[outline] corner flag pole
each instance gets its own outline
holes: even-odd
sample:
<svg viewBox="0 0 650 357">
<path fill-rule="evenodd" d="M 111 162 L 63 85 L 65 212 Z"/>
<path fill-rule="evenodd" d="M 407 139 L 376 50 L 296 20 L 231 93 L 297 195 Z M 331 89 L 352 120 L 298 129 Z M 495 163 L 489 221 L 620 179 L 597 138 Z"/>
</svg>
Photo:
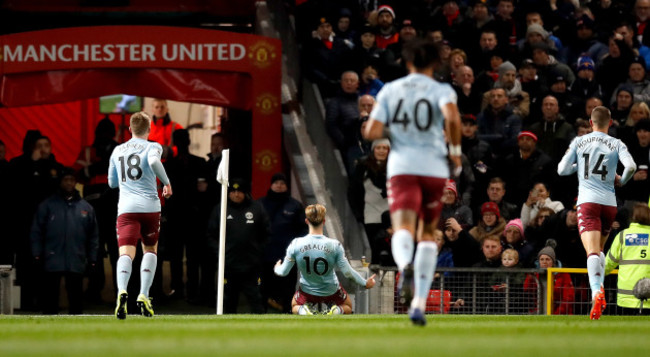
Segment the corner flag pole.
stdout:
<svg viewBox="0 0 650 357">
<path fill-rule="evenodd" d="M 217 176 L 217 181 L 222 185 L 221 190 L 221 202 L 219 242 L 218 259 L 218 271 L 217 294 L 217 315 L 223 315 L 224 278 L 225 256 L 225 244 L 226 222 L 228 186 L 229 164 L 229 149 L 224 149 L 222 152 L 222 159 L 219 166 Z"/>
</svg>

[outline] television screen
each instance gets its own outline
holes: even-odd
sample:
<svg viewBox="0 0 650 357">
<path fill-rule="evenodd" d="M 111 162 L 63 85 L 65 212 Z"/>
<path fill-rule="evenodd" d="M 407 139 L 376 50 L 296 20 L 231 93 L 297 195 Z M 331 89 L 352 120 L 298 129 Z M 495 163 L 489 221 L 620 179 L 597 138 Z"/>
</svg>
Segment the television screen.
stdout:
<svg viewBox="0 0 650 357">
<path fill-rule="evenodd" d="M 123 94 L 115 94 L 117 95 L 112 95 L 100 97 L 99 101 L 100 113 L 104 114 L 119 113 L 133 113 L 138 112 L 142 110 L 142 97 Z"/>
</svg>

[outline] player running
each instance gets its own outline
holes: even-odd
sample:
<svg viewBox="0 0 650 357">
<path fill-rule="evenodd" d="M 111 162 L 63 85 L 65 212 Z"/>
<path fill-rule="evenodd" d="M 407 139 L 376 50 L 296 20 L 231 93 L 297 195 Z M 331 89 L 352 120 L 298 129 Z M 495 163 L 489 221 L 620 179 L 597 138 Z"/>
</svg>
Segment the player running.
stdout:
<svg viewBox="0 0 650 357">
<path fill-rule="evenodd" d="M 558 165 L 558 175 L 568 175 L 577 172 L 579 183 L 577 209 L 578 227 L 582 242 L 587 254 L 587 266 L 590 285 L 592 292 L 592 307 L 589 319 L 598 320 L 606 306 L 603 284 L 605 275 L 605 257 L 603 250 L 617 211 L 615 192 L 615 186 L 622 186 L 632 177 L 636 169 L 634 161 L 625 144 L 621 141 L 608 135 L 608 129 L 612 123 L 610 110 L 600 105 L 592 110 L 590 122 L 593 129 L 592 133 L 575 138 L 571 143 L 563 158 Z M 615 174 L 619 159 L 625 168 L 622 176 Z"/>
<path fill-rule="evenodd" d="M 318 305 L 326 306 L 324 312 L 329 315 L 338 314 L 350 314 L 352 310 L 352 303 L 346 291 L 340 284 L 334 271 L 335 267 L 339 268 L 344 275 L 368 290 L 375 285 L 375 274 L 364 280 L 350 265 L 345 256 L 343 248 L 340 242 L 323 235 L 323 227 L 325 220 L 326 211 L 325 207 L 319 204 L 309 205 L 305 210 L 306 222 L 309 227 L 309 234 L 303 237 L 294 239 L 287 249 L 284 261 L 278 260 L 274 268 L 275 275 L 286 276 L 296 263 L 300 272 L 299 287 L 292 300 L 292 314 L 311 315 L 320 312 Z"/>
<path fill-rule="evenodd" d="M 157 190 L 156 176 L 164 184 L 163 195 L 168 199 L 172 194 L 171 185 L 161 162 L 162 148 L 160 144 L 146 141 L 150 132 L 151 120 L 145 112 L 138 112 L 131 116 L 129 129 L 133 136 L 130 140 L 116 147 L 110 158 L 108 182 L 111 188 L 119 187 L 118 219 L 116 225 L 120 257 L 117 262 L 116 270 L 118 291 L 117 303 L 115 314 L 118 319 L 125 319 L 127 315 L 127 286 L 131 275 L 132 263 L 136 253 L 136 244 L 142 239 L 143 255 L 141 266 L 141 286 L 137 301 L 143 316 L 150 317 L 154 315 L 149 296 L 149 291 L 155 274 L 157 263 L 157 251 L 161 205 Z"/>
<path fill-rule="evenodd" d="M 433 78 L 434 67 L 439 63 L 438 48 L 433 44 L 418 40 L 405 45 L 403 56 L 410 73 L 405 77 L 386 84 L 378 94 L 377 103 L 370 116 L 370 120 L 364 132 L 364 137 L 371 141 L 388 135 L 392 141 L 387 167 L 387 185 L 392 224 L 395 232 L 392 238 L 392 254 L 401 274 L 398 288 L 401 302 L 405 304 L 410 303 L 409 316 L 415 325 L 426 325 L 425 313 L 426 301 L 436 268 L 438 251 L 433 234 L 437 225 L 442 207 L 440 200 L 446 182 L 449 176 L 448 153 L 443 131 L 444 126 L 450 142 L 449 153 L 458 175 L 461 167 L 461 127 L 455 92 L 449 84 L 436 82 Z M 413 259 L 415 228 L 419 218 L 417 237 L 418 242 L 417 251 Z"/>
</svg>

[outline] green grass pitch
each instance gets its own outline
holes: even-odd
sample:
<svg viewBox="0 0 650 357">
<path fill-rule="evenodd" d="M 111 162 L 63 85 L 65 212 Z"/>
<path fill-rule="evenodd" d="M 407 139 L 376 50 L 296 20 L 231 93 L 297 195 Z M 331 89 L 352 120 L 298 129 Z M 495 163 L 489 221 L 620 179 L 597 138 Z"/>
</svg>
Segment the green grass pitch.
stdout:
<svg viewBox="0 0 650 357">
<path fill-rule="evenodd" d="M 648 356 L 650 348 L 650 318 L 605 316 L 599 321 L 590 321 L 587 316 L 435 316 L 428 316 L 428 325 L 424 328 L 413 326 L 405 315 L 300 316 L 268 315 L 187 316 L 183 315 L 160 315 L 150 319 L 131 315 L 122 322 L 111 316 L 24 316 L 0 316 L 0 356 L 110 356 L 115 357 L 131 355 L 150 356 L 307 356 L 503 356 L 572 356 Z"/>
</svg>

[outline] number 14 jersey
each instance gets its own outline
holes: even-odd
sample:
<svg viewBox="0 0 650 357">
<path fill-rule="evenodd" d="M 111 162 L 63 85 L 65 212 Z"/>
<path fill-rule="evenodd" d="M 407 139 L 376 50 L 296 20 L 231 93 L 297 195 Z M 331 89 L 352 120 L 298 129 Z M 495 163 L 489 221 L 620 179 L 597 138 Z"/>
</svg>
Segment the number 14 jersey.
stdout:
<svg viewBox="0 0 650 357">
<path fill-rule="evenodd" d="M 160 212 L 161 206 L 157 190 L 156 176 L 150 165 L 153 159 L 160 161 L 162 153 L 162 148 L 160 144 L 136 138 L 132 138 L 127 142 L 117 146 L 111 155 L 109 167 L 109 183 L 118 182 L 120 191 L 118 207 L 118 215 L 125 213 L 143 213 Z"/>
<path fill-rule="evenodd" d="M 577 204 L 588 203 L 594 203 L 609 206 L 616 206 L 615 188 L 615 181 L 616 171 L 619 160 L 627 167 L 634 164 L 633 159 L 626 146 L 622 141 L 601 132 L 593 132 L 576 138 L 571 142 L 567 151 L 558 166 L 558 174 L 565 174 L 576 172 L 578 176 L 579 187 Z"/>
<path fill-rule="evenodd" d="M 445 178 L 449 178 L 449 172 L 447 156 L 447 148 L 443 134 L 444 117 L 440 108 L 449 103 L 456 103 L 457 95 L 449 84 L 438 82 L 426 75 L 413 73 L 405 77 L 386 84 L 377 95 L 377 103 L 369 117 L 390 128 L 391 136 L 391 149 L 387 165 L 387 178 L 397 175 L 412 175 Z"/>
</svg>

